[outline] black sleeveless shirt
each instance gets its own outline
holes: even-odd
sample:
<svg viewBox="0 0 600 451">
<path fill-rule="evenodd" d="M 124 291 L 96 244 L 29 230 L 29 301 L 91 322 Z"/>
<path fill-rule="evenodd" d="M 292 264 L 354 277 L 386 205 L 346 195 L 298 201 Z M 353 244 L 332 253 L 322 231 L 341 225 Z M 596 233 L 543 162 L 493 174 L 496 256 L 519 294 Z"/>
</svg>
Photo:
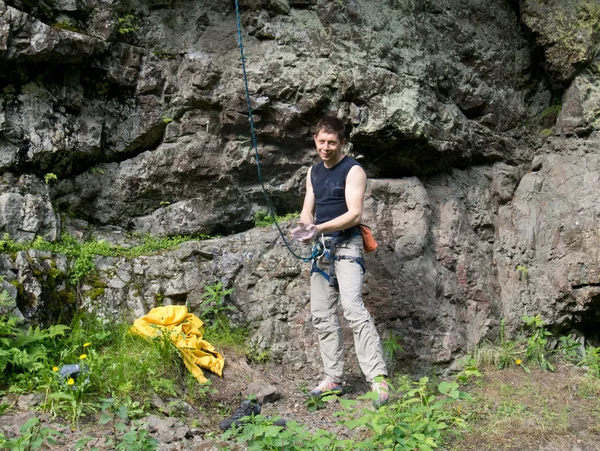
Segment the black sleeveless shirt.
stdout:
<svg viewBox="0 0 600 451">
<path fill-rule="evenodd" d="M 315 220 L 316 224 L 321 224 L 340 216 L 348 211 L 345 196 L 346 177 L 351 168 L 360 164 L 355 160 L 348 156 L 343 156 L 345 157 L 332 168 L 326 168 L 322 161 L 311 168 L 311 180 L 313 191 L 315 198 Z"/>
</svg>

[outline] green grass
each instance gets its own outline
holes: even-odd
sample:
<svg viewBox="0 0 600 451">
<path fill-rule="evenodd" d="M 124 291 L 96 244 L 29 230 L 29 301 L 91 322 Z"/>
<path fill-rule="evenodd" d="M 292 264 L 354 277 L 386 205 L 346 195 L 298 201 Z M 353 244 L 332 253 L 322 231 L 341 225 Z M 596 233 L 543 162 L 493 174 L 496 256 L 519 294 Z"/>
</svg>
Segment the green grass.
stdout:
<svg viewBox="0 0 600 451">
<path fill-rule="evenodd" d="M 68 276 L 68 282 L 74 286 L 95 271 L 94 256 L 135 258 L 144 255 L 149 255 L 175 248 L 184 242 L 192 240 L 209 239 L 208 235 L 161 237 L 156 237 L 149 235 L 133 236 L 142 242 L 129 248 L 111 244 L 105 241 L 92 239 L 84 242 L 80 241 L 68 234 L 64 234 L 55 242 L 47 241 L 41 237 L 29 242 L 15 242 L 6 233 L 0 243 L 0 253 L 15 253 L 21 251 L 34 250 L 47 251 L 58 254 L 63 254 L 72 259 Z"/>
<path fill-rule="evenodd" d="M 0 393 L 26 393 L 40 391 L 44 393 L 43 409 L 76 427 L 83 417 L 95 415 L 109 399 L 113 406 L 127 406 L 129 412 L 144 412 L 150 407 L 153 396 L 181 399 L 201 409 L 212 392 L 211 383 L 199 384 L 186 368 L 178 350 L 168 337 L 152 339 L 146 339 L 130 332 L 130 324 L 115 321 L 105 322 L 88 313 L 79 313 L 68 326 L 53 326 L 47 329 L 23 329 L 19 319 L 11 314 L 4 314 L 0 319 L 0 363 L 4 362 L 0 379 Z M 245 328 L 231 325 L 224 313 L 233 307 L 226 304 L 226 296 L 231 293 L 220 282 L 206 287 L 205 300 L 199 315 L 205 322 L 207 332 L 204 337 L 219 350 L 222 346 L 244 355 L 247 333 Z M 77 378 L 63 379 L 59 374 L 60 369 L 69 364 L 80 364 L 87 370 Z M 6 306 L 14 305 L 14 301 L 5 290 L 1 293 L 0 300 Z"/>
<path fill-rule="evenodd" d="M 276 223 L 273 218 L 269 212 L 265 210 L 260 210 L 254 213 L 254 221 L 255 227 L 267 227 Z M 275 217 L 278 223 L 284 222 L 299 218 L 299 213 L 290 213 L 283 216 L 276 215 Z"/>
</svg>

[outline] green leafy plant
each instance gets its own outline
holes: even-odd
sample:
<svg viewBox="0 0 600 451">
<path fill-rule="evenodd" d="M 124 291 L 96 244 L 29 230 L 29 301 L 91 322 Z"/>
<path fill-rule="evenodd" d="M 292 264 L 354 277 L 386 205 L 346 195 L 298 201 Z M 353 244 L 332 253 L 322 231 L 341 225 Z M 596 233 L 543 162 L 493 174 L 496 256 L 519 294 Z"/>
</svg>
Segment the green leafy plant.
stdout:
<svg viewBox="0 0 600 451">
<path fill-rule="evenodd" d="M 232 305 L 225 305 L 226 297 L 232 293 L 234 289 L 225 289 L 222 282 L 219 281 L 212 285 L 206 285 L 204 288 L 205 291 L 202 297 L 202 301 L 200 305 L 202 318 L 211 321 L 210 325 L 207 327 L 208 329 L 227 328 L 229 325 L 229 320 L 226 313 L 230 311 L 236 311 Z"/>
<path fill-rule="evenodd" d="M 86 395 L 91 389 L 91 377 L 93 373 L 99 370 L 95 362 L 97 355 L 96 351 L 90 347 L 91 343 L 87 342 L 75 347 L 63 348 L 61 352 L 61 360 L 66 360 L 71 363 L 76 362 L 80 368 L 78 377 L 74 375 L 66 377 L 61 376 L 59 372 L 59 366 L 54 366 L 52 376 L 48 382 L 40 388 L 46 389 L 46 400 L 44 404 L 53 415 L 60 415 L 68 419 L 73 429 L 77 427 L 80 419 L 84 414 L 96 412 L 96 402 L 86 400 Z"/>
<path fill-rule="evenodd" d="M 463 362 L 463 366 L 461 371 L 457 375 L 455 379 L 459 382 L 463 384 L 468 383 L 471 379 L 476 378 L 483 377 L 479 369 L 476 359 L 469 355 L 468 355 Z"/>
<path fill-rule="evenodd" d="M 46 427 L 42 427 L 42 422 L 36 417 L 30 419 L 20 427 L 20 433 L 17 437 L 9 438 L 0 432 L 0 449 L 8 449 L 22 451 L 36 450 L 45 447 L 46 443 L 50 445 L 58 445 L 57 439 L 63 436 L 63 434 L 51 428 Z"/>
<path fill-rule="evenodd" d="M 103 401 L 102 408 L 102 412 L 99 419 L 99 423 L 103 425 L 111 424 L 113 431 L 112 437 L 109 437 L 106 442 L 106 446 L 113 446 L 115 450 L 124 451 L 153 451 L 157 449 L 159 445 L 158 441 L 149 435 L 148 431 L 144 428 L 142 424 L 130 424 L 130 417 L 132 413 L 131 405 L 123 404 L 112 398 L 108 398 Z"/>
<path fill-rule="evenodd" d="M 587 374 L 596 378 L 600 378 L 600 347 L 588 347 L 585 351 L 585 353 L 579 365 L 583 367 L 587 367 Z"/>
<path fill-rule="evenodd" d="M 464 400 L 470 400 L 471 396 L 461 390 L 457 381 L 445 381 L 438 384 L 435 393 L 430 386 L 430 380 L 425 377 L 416 382 L 411 382 L 406 376 L 398 379 L 398 391 L 390 385 L 394 399 L 387 405 L 375 410 L 370 407 L 372 402 L 378 398 L 378 393 L 370 392 L 353 400 L 343 399 L 336 396 L 320 399 L 321 404 L 327 401 L 339 401 L 343 409 L 333 414 L 340 419 L 337 423 L 346 439 L 339 439 L 335 434 L 319 429 L 308 431 L 306 427 L 292 421 L 287 423 L 285 429 L 260 415 L 249 419 L 242 427 L 235 428 L 225 433 L 222 437 L 247 446 L 249 450 L 371 450 L 380 449 L 404 451 L 421 450 L 432 450 L 440 446 L 445 436 L 465 428 L 466 424 L 460 415 L 460 409 L 456 407 Z M 315 406 L 319 405 L 317 400 Z"/>
<path fill-rule="evenodd" d="M 45 182 L 46 184 L 50 184 L 52 182 L 56 182 L 58 179 L 56 174 L 52 173 L 47 173 L 44 177 Z"/>
<path fill-rule="evenodd" d="M 548 337 L 553 335 L 545 329 L 543 320 L 541 318 L 540 313 L 532 317 L 526 316 L 522 316 L 521 318 L 527 326 L 532 330 L 527 340 L 527 345 L 525 351 L 526 358 L 528 362 L 537 364 L 542 369 L 554 371 L 554 367 L 548 358 Z"/>
<path fill-rule="evenodd" d="M 246 346 L 247 330 L 244 326 L 234 326 L 230 321 L 228 313 L 236 310 L 234 306 L 226 304 L 226 299 L 233 291 L 233 289 L 226 289 L 220 280 L 214 284 L 205 286 L 205 291 L 202 297 L 202 301 L 199 307 L 200 311 L 198 315 L 205 324 L 205 339 L 215 345 L 232 347 L 244 352 L 249 351 Z"/>
<path fill-rule="evenodd" d="M 168 124 L 172 122 L 173 122 L 173 118 L 163 115 L 162 118 L 162 120 L 164 124 Z"/>
<path fill-rule="evenodd" d="M 394 373 L 396 361 L 397 354 L 404 351 L 400 343 L 401 337 L 394 335 L 393 331 L 390 331 L 388 337 L 382 341 L 382 345 L 384 353 L 385 358 L 388 363 L 389 376 L 392 376 Z"/>
<path fill-rule="evenodd" d="M 295 421 L 288 421 L 285 427 L 273 424 L 278 418 L 271 419 L 261 415 L 249 417 L 242 427 L 234 427 L 223 434 L 222 439 L 241 444 L 250 451 L 307 450 L 323 451 L 328 450 L 339 451 L 352 449 L 352 441 L 348 439 L 338 439 L 334 433 L 320 429 L 308 431 L 307 427 Z"/>
<path fill-rule="evenodd" d="M 246 346 L 246 357 L 249 362 L 260 364 L 264 364 L 268 362 L 271 358 L 269 349 L 261 347 L 262 339 L 257 340 L 253 338 Z"/>
<path fill-rule="evenodd" d="M 13 313 L 16 303 L 7 290 L 1 290 L 0 295 L 0 372 L 2 376 L 1 381 L 6 382 L 9 377 L 18 378 L 22 375 L 40 373 L 47 369 L 48 355 L 48 348 L 55 338 L 65 334 L 67 327 L 63 325 L 55 325 L 45 329 L 37 327 L 21 328 L 21 319 Z"/>
<path fill-rule="evenodd" d="M 308 411 L 312 412 L 326 408 L 326 403 L 329 402 L 334 401 L 338 399 L 337 395 L 332 391 L 326 391 L 320 396 L 310 396 L 304 401 L 304 405 L 305 405 Z"/>
<path fill-rule="evenodd" d="M 582 358 L 585 354 L 585 349 L 580 342 L 575 339 L 571 334 L 566 336 L 560 336 L 558 345 L 557 350 L 557 355 L 559 355 L 566 361 L 572 363 L 578 363 Z"/>
<path fill-rule="evenodd" d="M 522 265 L 518 265 L 514 268 L 520 273 L 519 278 L 519 280 L 523 279 L 528 280 L 529 276 L 528 275 L 528 271 L 529 271 L 527 267 Z"/>
<path fill-rule="evenodd" d="M 579 363 L 583 354 L 583 346 L 571 336 L 562 336 L 557 339 L 546 328 L 540 314 L 532 316 L 521 316 L 525 326 L 515 338 L 511 340 L 505 339 L 505 323 L 503 318 L 500 323 L 500 332 L 499 343 L 492 343 L 488 341 L 482 342 L 473 353 L 473 360 L 477 366 L 484 366 L 488 365 L 503 368 L 517 365 L 522 368 L 525 372 L 529 373 L 531 364 L 544 370 L 555 371 L 555 362 L 559 359 L 572 363 Z"/>
<path fill-rule="evenodd" d="M 125 35 L 133 33 L 137 30 L 137 26 L 135 26 L 135 18 L 131 13 L 126 15 L 118 18 L 117 28 L 117 32 L 121 35 Z"/>
<path fill-rule="evenodd" d="M 441 382 L 437 387 L 436 395 L 429 386 L 429 378 L 423 377 L 419 381 L 410 382 L 405 378 L 398 379 L 399 391 L 390 385 L 390 391 L 401 395 L 395 401 L 375 411 L 363 408 L 356 413 L 356 401 L 340 400 L 346 411 L 344 425 L 355 432 L 365 430 L 370 433 L 370 437 L 356 444 L 355 449 L 372 449 L 387 448 L 403 450 L 431 450 L 439 446 L 445 434 L 451 431 L 465 427 L 464 420 L 450 406 L 462 400 L 471 399 L 470 395 L 460 390 L 457 382 Z M 370 392 L 358 399 L 375 401 L 378 397 L 378 393 Z"/>
</svg>

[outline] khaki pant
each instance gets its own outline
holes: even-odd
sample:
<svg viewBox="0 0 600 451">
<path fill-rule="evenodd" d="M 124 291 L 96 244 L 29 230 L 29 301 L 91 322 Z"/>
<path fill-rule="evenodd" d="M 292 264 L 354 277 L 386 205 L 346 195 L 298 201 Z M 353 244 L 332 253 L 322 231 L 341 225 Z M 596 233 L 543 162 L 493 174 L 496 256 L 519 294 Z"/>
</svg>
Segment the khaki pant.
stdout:
<svg viewBox="0 0 600 451">
<path fill-rule="evenodd" d="M 362 370 L 369 382 L 379 375 L 387 375 L 387 370 L 383 355 L 381 341 L 373 320 L 370 314 L 365 307 L 362 298 L 363 271 L 359 264 L 349 259 L 335 260 L 335 273 L 339 286 L 339 292 L 329 286 L 329 283 L 322 274 L 315 272 L 311 275 L 311 305 L 312 321 L 318 335 L 320 350 L 326 378 L 334 382 L 342 382 L 344 367 L 344 347 L 342 334 L 337 313 L 337 304 L 339 299 L 345 317 L 353 332 L 357 357 Z M 340 256 L 345 255 L 356 257 L 363 257 L 363 245 L 361 236 L 355 236 L 349 241 L 337 247 L 335 253 Z M 319 262 L 319 267 L 328 273 L 329 263 L 322 258 Z"/>
</svg>

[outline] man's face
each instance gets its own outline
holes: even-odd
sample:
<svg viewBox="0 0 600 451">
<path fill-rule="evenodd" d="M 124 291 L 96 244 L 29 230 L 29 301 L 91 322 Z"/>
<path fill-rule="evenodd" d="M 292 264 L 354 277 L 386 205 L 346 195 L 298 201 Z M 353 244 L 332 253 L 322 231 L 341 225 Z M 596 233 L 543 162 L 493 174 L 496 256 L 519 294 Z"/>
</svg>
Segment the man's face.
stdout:
<svg viewBox="0 0 600 451">
<path fill-rule="evenodd" d="M 337 164 L 337 163 L 342 155 L 342 150 L 345 140 L 341 142 L 336 133 L 331 133 L 321 130 L 314 136 L 314 139 L 317 151 L 321 159 L 326 163 Z"/>
</svg>

